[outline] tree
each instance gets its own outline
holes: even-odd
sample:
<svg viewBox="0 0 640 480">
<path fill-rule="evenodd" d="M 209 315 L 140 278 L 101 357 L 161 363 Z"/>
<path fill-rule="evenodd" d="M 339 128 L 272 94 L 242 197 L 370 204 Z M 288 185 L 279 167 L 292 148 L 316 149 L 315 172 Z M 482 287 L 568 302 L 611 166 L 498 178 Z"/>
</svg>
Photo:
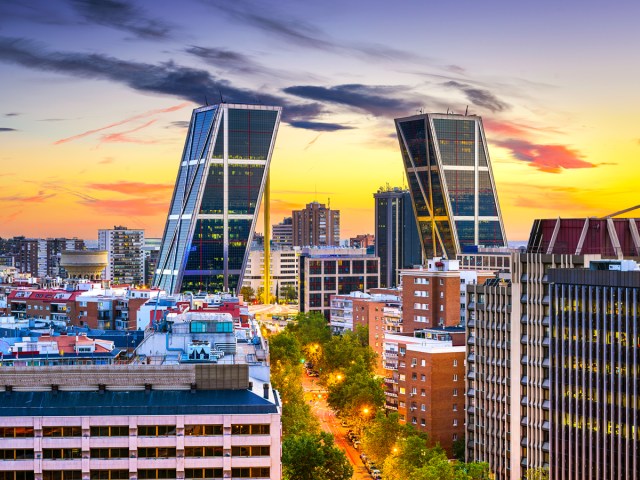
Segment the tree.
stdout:
<svg viewBox="0 0 640 480">
<path fill-rule="evenodd" d="M 256 292 L 255 291 L 252 287 L 248 286 L 243 286 L 240 290 L 240 294 L 242 295 L 245 302 L 251 303 L 255 300 L 256 296 Z"/>
<path fill-rule="evenodd" d="M 282 296 L 286 302 L 292 302 L 297 300 L 298 296 L 295 287 L 291 285 L 284 285 L 280 290 L 280 292 Z"/>
<path fill-rule="evenodd" d="M 296 318 L 296 323 L 287 327 L 294 330 L 299 342 L 304 346 L 315 344 L 322 346 L 332 338 L 331 332 L 325 317 L 321 314 L 316 312 L 304 313 L 300 312 Z"/>
<path fill-rule="evenodd" d="M 367 427 L 364 432 L 362 439 L 363 450 L 367 452 L 368 457 L 377 464 L 382 465 L 386 458 L 393 453 L 394 449 L 398 441 L 416 433 L 415 429 L 411 425 L 401 424 L 399 421 L 399 415 L 395 412 L 389 414 L 388 416 L 380 411 L 373 420 Z"/>
<path fill-rule="evenodd" d="M 287 480 L 344 480 L 351 479 L 353 470 L 344 452 L 335 447 L 332 435 L 325 432 L 315 434 L 305 433 L 285 437 L 283 444 L 282 462 L 283 468 L 283 478 Z"/>
<path fill-rule="evenodd" d="M 550 477 L 548 468 L 543 468 L 537 467 L 539 468 L 531 468 L 526 470 L 525 476 L 526 480 L 549 480 Z"/>
<path fill-rule="evenodd" d="M 464 436 L 453 442 L 452 447 L 452 451 L 453 457 L 460 461 L 465 461 L 465 454 L 466 442 Z"/>
</svg>

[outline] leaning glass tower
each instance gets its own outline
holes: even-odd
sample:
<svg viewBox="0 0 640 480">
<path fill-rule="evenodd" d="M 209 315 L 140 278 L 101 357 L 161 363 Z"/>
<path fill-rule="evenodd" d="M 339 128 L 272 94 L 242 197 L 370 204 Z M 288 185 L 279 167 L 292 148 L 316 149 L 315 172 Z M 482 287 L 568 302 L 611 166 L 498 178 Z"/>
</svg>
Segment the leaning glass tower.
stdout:
<svg viewBox="0 0 640 480">
<path fill-rule="evenodd" d="M 153 285 L 173 294 L 183 291 L 205 291 L 209 292 L 237 290 L 241 283 L 264 189 L 281 114 L 281 107 L 221 103 L 217 105 L 200 107 L 193 111 L 163 237 Z"/>
<path fill-rule="evenodd" d="M 422 114 L 395 120 L 400 147 L 419 230 L 419 235 L 425 258 L 441 257 L 454 258 L 470 246 L 502 247 L 507 244 L 481 118 L 473 115 L 435 114 Z"/>
</svg>

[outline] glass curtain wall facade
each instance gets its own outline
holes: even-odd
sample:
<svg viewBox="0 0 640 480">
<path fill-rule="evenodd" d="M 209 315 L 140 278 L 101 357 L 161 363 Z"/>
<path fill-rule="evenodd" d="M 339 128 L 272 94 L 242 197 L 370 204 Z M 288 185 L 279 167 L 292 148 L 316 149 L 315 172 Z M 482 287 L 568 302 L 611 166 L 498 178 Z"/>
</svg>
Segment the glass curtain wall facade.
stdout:
<svg viewBox="0 0 640 480">
<path fill-rule="evenodd" d="M 221 104 L 196 108 L 192 116 L 164 233 L 153 285 L 172 293 L 183 291 L 234 291 L 241 283 L 250 244 L 252 239 L 281 114 L 281 107 L 254 105 Z"/>
<path fill-rule="evenodd" d="M 392 288 L 399 285 L 399 270 L 412 268 L 417 265 L 422 264 L 422 252 L 410 195 L 408 191 L 394 188 L 386 191 L 381 189 L 374 195 L 376 227 L 375 236 L 375 255 L 380 258 L 380 287 L 385 288 Z"/>
<path fill-rule="evenodd" d="M 470 115 L 438 114 L 422 114 L 395 120 L 400 147 L 419 230 L 420 238 L 425 258 L 440 256 L 452 258 L 464 251 L 465 247 L 476 245 L 491 247 L 506 246 L 507 242 L 500 210 L 481 118 Z"/>
</svg>

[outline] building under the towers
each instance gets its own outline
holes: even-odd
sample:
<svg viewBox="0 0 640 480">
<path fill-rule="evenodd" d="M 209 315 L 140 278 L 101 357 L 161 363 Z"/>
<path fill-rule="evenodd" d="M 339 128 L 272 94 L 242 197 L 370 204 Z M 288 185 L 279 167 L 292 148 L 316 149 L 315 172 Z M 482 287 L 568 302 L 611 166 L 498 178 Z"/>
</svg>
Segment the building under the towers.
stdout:
<svg viewBox="0 0 640 480">
<path fill-rule="evenodd" d="M 222 103 L 195 109 L 192 115 L 165 228 L 153 284 L 172 294 L 182 291 L 233 291 L 238 289 L 242 279 L 265 185 L 281 114 L 281 107 Z"/>
</svg>

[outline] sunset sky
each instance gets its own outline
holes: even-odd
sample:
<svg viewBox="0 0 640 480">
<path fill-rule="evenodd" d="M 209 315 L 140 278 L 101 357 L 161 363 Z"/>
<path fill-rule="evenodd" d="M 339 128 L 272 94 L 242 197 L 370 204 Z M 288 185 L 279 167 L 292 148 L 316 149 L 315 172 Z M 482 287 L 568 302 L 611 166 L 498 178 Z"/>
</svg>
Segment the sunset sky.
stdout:
<svg viewBox="0 0 640 480">
<path fill-rule="evenodd" d="M 161 237 L 191 111 L 206 100 L 283 105 L 283 117 L 271 166 L 273 223 L 315 199 L 341 211 L 342 238 L 373 231 L 373 194 L 381 185 L 403 186 L 404 176 L 393 119 L 418 112 L 468 111 L 483 117 L 508 239 L 526 240 L 534 217 L 600 216 L 640 203 L 637 184 L 640 177 L 640 28 L 640 2 L 543 1 L 337 1 L 95 0 L 2 0 L 0 10 L 0 236 L 75 236 L 95 240 L 98 229 L 119 225 L 145 229 L 147 236 Z"/>
</svg>

